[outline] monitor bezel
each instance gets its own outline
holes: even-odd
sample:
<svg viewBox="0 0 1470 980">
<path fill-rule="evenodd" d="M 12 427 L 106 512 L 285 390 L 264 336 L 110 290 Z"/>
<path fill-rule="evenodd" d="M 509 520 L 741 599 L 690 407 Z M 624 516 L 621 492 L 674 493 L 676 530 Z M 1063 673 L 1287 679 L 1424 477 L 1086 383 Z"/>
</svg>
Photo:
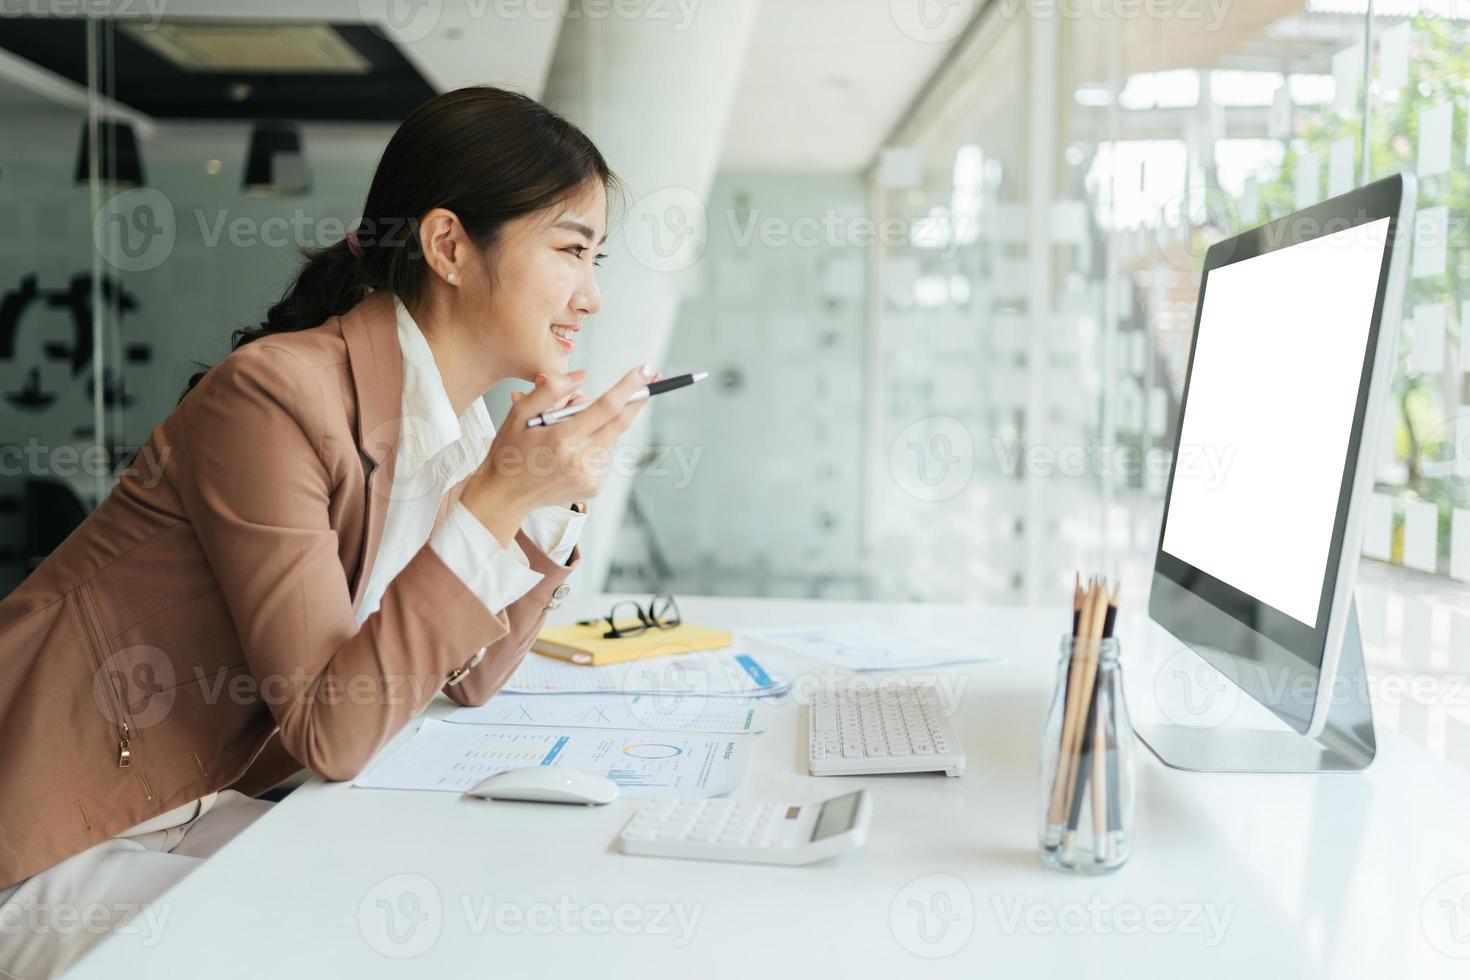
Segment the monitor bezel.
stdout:
<svg viewBox="0 0 1470 980">
<path fill-rule="evenodd" d="M 1395 175 L 1243 232 L 1210 247 L 1204 261 L 1183 391 L 1181 398 L 1155 558 L 1155 586 L 1150 595 L 1150 616 L 1219 667 L 1231 660 L 1231 679 L 1303 733 L 1312 723 L 1314 700 L 1286 696 L 1304 680 L 1316 693 L 1324 664 L 1331 666 L 1328 643 L 1342 632 L 1335 618 L 1344 604 L 1336 601 L 1339 587 L 1353 585 L 1344 579 L 1344 550 L 1360 467 L 1366 465 L 1361 452 L 1377 361 L 1386 354 L 1379 349 L 1405 197 L 1404 176 Z M 1200 326 L 1210 273 L 1222 267 L 1386 218 L 1389 223 L 1364 351 L 1351 428 L 1345 454 L 1315 626 L 1309 626 L 1163 550 Z M 1258 671 L 1240 669 L 1254 665 Z"/>
</svg>

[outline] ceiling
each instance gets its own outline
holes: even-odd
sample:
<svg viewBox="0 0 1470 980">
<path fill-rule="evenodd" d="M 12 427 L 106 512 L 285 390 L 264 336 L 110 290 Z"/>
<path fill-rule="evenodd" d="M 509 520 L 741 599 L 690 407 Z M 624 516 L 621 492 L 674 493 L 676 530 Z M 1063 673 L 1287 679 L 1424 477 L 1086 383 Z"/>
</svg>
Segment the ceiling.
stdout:
<svg viewBox="0 0 1470 980">
<path fill-rule="evenodd" d="M 736 99 L 728 125 L 721 162 L 723 168 L 816 171 L 850 171 L 864 168 L 952 46 L 952 40 L 919 40 L 906 34 L 894 20 L 891 3 L 872 0 L 767 0 L 761 5 Z M 366 17 L 433 89 L 442 91 L 472 83 L 500 84 L 539 96 L 544 90 L 562 21 L 554 0 L 503 6 L 484 0 L 255 0 L 247 6 L 238 0 L 167 0 L 167 19 L 265 22 L 306 21 L 361 25 Z M 29 89 L 45 100 L 75 108 L 84 104 L 85 90 L 55 73 L 47 85 L 36 85 L 35 69 L 0 51 L 0 105 L 23 103 Z M 406 24 L 395 26 L 378 14 L 396 2 L 398 10 L 417 11 Z M 61 11 L 75 10 L 75 0 L 27 0 L 27 12 L 50 5 Z M 144 14 L 157 3 L 136 3 L 131 8 Z M 515 17 L 495 16 L 502 8 L 522 11 Z M 961 0 L 960 7 L 979 7 L 977 0 Z"/>
<path fill-rule="evenodd" d="M 765 0 L 759 11 L 743 75 L 727 129 L 721 166 L 728 169 L 850 171 L 864 168 L 953 45 L 953 40 L 927 41 L 908 36 L 897 24 L 892 12 L 901 5 L 874 0 Z"/>
<path fill-rule="evenodd" d="M 512 18 L 496 18 L 496 5 L 486 0 L 427 0 L 421 4 L 405 0 L 250 0 L 249 5 L 238 0 L 169 0 L 161 7 L 168 20 L 250 23 L 316 22 L 348 25 L 359 33 L 353 45 L 373 48 L 369 59 L 402 60 L 436 92 L 476 83 L 496 84 L 539 95 L 544 87 L 562 20 L 549 3 L 526 3 L 522 9 L 535 12 Z M 64 79 L 66 71 L 52 71 L 50 84 L 36 85 L 35 71 L 25 66 L 10 67 L 0 62 L 0 74 L 36 91 L 41 100 L 74 106 L 85 91 Z M 76 0 L 28 0 L 22 7 L 27 14 L 59 13 L 55 19 L 77 26 Z M 129 19 L 146 23 L 159 1 L 124 5 L 140 16 Z M 391 4 L 396 10 L 413 12 L 407 20 L 396 24 L 386 16 Z M 0 86 L 0 99 L 18 100 L 12 85 L 8 98 Z M 25 20 L 4 27 L 8 36 Z M 372 114 L 360 109 L 358 118 Z"/>
<path fill-rule="evenodd" d="M 246 120 L 273 119 L 392 122 L 401 119 L 434 94 L 434 89 L 393 43 L 362 24 L 172 19 L 150 30 L 136 23 L 111 23 L 100 46 L 99 74 L 108 81 L 103 87 L 115 100 L 155 119 L 198 120 Z M 86 22 L 72 18 L 17 18 L 6 23 L 0 46 L 81 87 L 88 83 Z"/>
</svg>

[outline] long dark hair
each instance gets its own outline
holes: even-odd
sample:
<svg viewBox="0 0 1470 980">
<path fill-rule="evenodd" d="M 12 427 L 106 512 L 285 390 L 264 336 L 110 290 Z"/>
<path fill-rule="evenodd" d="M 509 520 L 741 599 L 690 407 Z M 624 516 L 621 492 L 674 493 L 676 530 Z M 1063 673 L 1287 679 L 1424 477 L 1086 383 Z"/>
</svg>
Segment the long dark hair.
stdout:
<svg viewBox="0 0 1470 980">
<path fill-rule="evenodd" d="M 434 207 L 453 211 L 473 242 L 488 249 L 506 222 L 557 204 L 594 181 L 613 189 L 617 180 L 593 142 L 575 126 L 525 94 L 480 85 L 443 93 L 420 106 L 398 127 L 378 163 L 356 233 L 361 255 L 354 255 L 347 239 L 326 247 L 303 251 L 305 262 L 289 288 L 258 326 L 233 332 L 232 350 L 268 335 L 311 328 L 354 307 L 372 289 L 388 289 L 412 306 L 425 288 L 427 268 L 418 239 L 418 219 Z M 206 370 L 191 376 L 184 396 L 204 377 Z"/>
</svg>

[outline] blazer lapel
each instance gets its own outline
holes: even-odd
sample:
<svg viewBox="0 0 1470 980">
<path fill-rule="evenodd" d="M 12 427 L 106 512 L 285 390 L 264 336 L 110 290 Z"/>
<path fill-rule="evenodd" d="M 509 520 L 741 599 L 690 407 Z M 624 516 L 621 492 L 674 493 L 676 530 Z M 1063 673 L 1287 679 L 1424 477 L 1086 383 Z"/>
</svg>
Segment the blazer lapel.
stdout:
<svg viewBox="0 0 1470 980">
<path fill-rule="evenodd" d="M 379 289 L 340 318 L 358 406 L 358 446 L 367 470 L 364 539 L 351 599 L 355 608 L 360 604 L 381 540 L 394 484 L 393 478 L 401 433 L 401 412 L 403 393 L 403 363 L 397 337 L 395 308 L 391 292 Z"/>
</svg>

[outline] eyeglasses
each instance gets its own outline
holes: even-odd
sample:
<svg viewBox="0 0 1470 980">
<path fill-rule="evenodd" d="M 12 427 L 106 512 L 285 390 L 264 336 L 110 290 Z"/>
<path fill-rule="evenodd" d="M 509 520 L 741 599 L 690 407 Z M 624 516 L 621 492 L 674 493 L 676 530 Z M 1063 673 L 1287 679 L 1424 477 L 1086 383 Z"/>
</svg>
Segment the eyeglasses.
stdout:
<svg viewBox="0 0 1470 980">
<path fill-rule="evenodd" d="M 660 594 L 652 597 L 646 609 L 631 599 L 615 603 L 606 617 L 579 621 L 577 625 L 593 625 L 605 623 L 610 627 L 603 635 L 607 640 L 638 635 L 650 629 L 669 629 L 679 626 L 683 620 L 673 596 L 668 594 Z M 620 626 L 619 619 L 625 620 Z"/>
</svg>

